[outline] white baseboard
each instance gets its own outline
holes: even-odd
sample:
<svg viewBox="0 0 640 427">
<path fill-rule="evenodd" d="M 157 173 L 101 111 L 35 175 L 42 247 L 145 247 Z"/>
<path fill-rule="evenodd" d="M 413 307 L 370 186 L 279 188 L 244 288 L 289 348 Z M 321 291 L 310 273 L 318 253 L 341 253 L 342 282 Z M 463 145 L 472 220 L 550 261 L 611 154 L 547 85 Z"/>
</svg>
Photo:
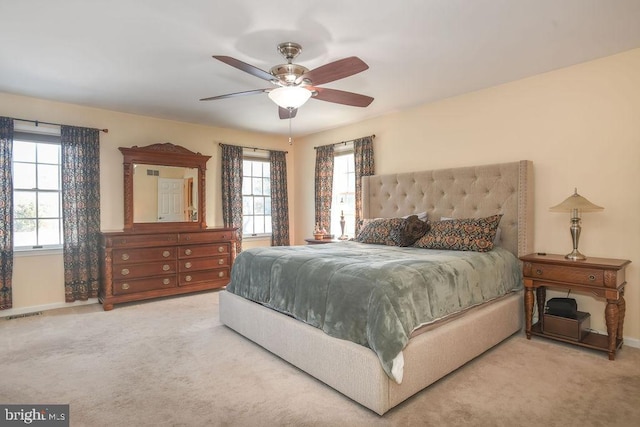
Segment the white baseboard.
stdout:
<svg viewBox="0 0 640 427">
<path fill-rule="evenodd" d="M 18 316 L 46 311 L 55 309 L 64 308 L 75 307 L 79 306 L 99 303 L 98 298 L 91 298 L 86 301 L 77 301 L 73 303 L 67 303 L 63 302 L 48 304 L 37 306 L 33 306 L 17 308 L 13 308 L 5 310 L 0 311 L 0 317 L 5 317 Z"/>
</svg>

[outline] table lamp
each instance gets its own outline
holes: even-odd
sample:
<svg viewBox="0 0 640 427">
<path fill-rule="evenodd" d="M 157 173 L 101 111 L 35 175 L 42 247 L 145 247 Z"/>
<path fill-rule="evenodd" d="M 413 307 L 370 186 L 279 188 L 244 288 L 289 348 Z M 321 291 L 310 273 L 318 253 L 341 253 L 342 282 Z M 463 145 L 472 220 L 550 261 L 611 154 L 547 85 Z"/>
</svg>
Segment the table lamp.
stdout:
<svg viewBox="0 0 640 427">
<path fill-rule="evenodd" d="M 573 251 L 565 256 L 566 259 L 575 260 L 585 260 L 587 257 L 578 251 L 578 244 L 581 231 L 581 221 L 580 214 L 583 212 L 595 212 L 604 210 L 605 209 L 592 203 L 585 198 L 579 195 L 576 188 L 573 194 L 567 198 L 561 203 L 550 208 L 551 212 L 571 212 L 571 224 L 570 231 L 573 243 Z"/>
<path fill-rule="evenodd" d="M 347 240 L 349 236 L 346 236 L 344 232 L 345 226 L 344 211 L 345 210 L 341 209 L 340 222 L 341 232 L 341 236 L 338 238 L 341 240 Z M 344 206 L 344 200 L 342 197 L 340 200 L 340 205 L 342 209 Z"/>
</svg>

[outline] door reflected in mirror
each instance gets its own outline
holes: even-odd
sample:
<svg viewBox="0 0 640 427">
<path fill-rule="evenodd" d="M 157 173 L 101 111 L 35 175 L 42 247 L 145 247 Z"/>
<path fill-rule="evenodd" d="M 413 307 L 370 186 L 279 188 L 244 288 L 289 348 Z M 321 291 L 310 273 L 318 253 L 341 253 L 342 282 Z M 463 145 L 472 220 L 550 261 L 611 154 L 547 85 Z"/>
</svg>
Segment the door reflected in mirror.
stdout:
<svg viewBox="0 0 640 427">
<path fill-rule="evenodd" d="M 175 222 L 198 222 L 198 190 L 197 186 L 198 178 L 198 168 L 193 168 L 157 165 L 139 163 L 133 165 L 133 223 Z"/>
</svg>

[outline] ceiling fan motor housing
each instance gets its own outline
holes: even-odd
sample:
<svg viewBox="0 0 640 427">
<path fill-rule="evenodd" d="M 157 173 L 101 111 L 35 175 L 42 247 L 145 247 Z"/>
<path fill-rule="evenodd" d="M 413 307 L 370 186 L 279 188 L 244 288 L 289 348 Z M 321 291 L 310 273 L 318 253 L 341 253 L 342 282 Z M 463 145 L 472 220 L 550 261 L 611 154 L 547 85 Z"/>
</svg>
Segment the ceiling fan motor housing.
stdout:
<svg viewBox="0 0 640 427">
<path fill-rule="evenodd" d="M 274 66 L 270 69 L 270 73 L 276 77 L 283 85 L 294 85 L 297 79 L 309 71 L 307 68 L 296 64 L 289 63 L 287 64 L 282 64 Z"/>
</svg>

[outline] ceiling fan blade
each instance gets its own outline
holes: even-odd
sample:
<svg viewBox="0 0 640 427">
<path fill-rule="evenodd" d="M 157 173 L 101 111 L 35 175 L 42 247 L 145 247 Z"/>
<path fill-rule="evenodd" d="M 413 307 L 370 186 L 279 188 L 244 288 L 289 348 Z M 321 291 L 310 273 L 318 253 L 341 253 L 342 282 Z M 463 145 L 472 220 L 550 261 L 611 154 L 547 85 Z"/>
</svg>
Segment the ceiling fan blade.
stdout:
<svg viewBox="0 0 640 427">
<path fill-rule="evenodd" d="M 341 104 L 359 107 L 367 107 L 375 99 L 368 96 L 350 92 L 333 89 L 314 87 L 309 89 L 317 93 L 313 97 L 313 98 L 324 101 Z"/>
<path fill-rule="evenodd" d="M 225 63 L 240 70 L 248 73 L 264 80 L 271 81 L 275 79 L 273 75 L 265 71 L 254 66 L 228 56 L 218 56 L 214 55 L 213 58 Z"/>
<path fill-rule="evenodd" d="M 297 113 L 297 109 L 292 109 L 290 110 L 286 108 L 279 107 L 279 115 L 280 119 L 286 119 L 293 118 L 295 117 Z"/>
<path fill-rule="evenodd" d="M 267 92 L 270 89 L 258 89 L 256 90 L 246 91 L 216 96 L 204 98 L 200 99 L 200 101 L 206 101 L 222 99 L 235 97 L 239 96 L 250 95 Z"/>
<path fill-rule="evenodd" d="M 329 63 L 314 69 L 301 76 L 298 80 L 301 81 L 307 78 L 315 86 L 338 80 L 358 73 L 366 70 L 369 68 L 367 64 L 357 57 L 353 56 Z"/>
</svg>

